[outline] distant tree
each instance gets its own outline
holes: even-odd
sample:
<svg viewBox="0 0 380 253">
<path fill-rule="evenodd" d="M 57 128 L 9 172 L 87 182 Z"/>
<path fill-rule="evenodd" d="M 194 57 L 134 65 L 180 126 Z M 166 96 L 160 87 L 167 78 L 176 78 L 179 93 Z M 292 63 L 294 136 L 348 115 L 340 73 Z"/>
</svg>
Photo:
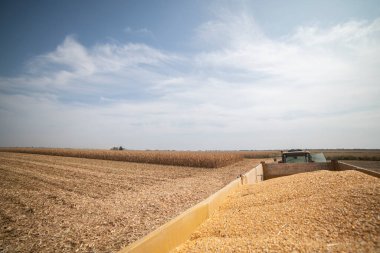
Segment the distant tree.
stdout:
<svg viewBox="0 0 380 253">
<path fill-rule="evenodd" d="M 121 146 L 117 147 L 118 146 L 115 146 L 110 149 L 112 150 L 124 150 L 126 149 Z"/>
</svg>

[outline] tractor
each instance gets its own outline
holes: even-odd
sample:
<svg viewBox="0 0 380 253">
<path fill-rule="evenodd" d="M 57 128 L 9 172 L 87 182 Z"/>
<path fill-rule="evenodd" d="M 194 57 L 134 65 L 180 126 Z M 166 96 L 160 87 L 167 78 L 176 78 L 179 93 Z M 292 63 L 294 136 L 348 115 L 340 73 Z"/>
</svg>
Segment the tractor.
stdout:
<svg viewBox="0 0 380 253">
<path fill-rule="evenodd" d="M 281 161 L 278 162 L 281 163 L 302 163 L 321 162 L 326 162 L 326 157 L 322 154 L 324 153 L 312 154 L 308 151 L 303 150 L 299 149 L 291 149 L 287 151 L 281 151 L 281 155 L 282 157 Z"/>
</svg>

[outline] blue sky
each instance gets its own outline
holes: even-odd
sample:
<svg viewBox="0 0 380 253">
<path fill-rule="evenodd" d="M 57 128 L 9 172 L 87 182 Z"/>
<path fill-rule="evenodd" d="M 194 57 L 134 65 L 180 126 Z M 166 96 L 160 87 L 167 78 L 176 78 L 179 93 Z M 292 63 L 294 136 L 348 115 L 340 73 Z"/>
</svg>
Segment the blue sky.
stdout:
<svg viewBox="0 0 380 253">
<path fill-rule="evenodd" d="M 379 148 L 380 138 L 380 83 L 380 5 L 378 1 L 32 1 L 1 1 L 0 6 L 0 49 L 0 146 L 26 146 L 107 148 L 118 145 L 133 149 L 244 149 L 305 148 Z"/>
</svg>

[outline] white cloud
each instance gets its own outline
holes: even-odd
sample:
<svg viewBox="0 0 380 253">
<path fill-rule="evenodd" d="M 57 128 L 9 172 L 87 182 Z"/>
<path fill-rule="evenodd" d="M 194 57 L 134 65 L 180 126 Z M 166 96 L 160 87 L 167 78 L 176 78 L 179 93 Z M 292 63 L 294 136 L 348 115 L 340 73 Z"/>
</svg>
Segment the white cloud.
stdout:
<svg viewBox="0 0 380 253">
<path fill-rule="evenodd" d="M 378 28 L 379 20 L 371 22 L 350 22 L 326 29 L 318 28 L 299 28 L 296 33 L 282 40 L 276 41 L 263 36 L 249 36 L 249 31 L 255 28 L 254 21 L 246 18 L 243 14 L 241 22 L 229 23 L 224 26 L 219 22 L 207 23 L 207 32 L 202 32 L 202 38 L 206 41 L 208 35 L 212 41 L 223 33 L 225 38 L 229 38 L 221 49 L 205 52 L 197 56 L 197 63 L 204 68 L 219 71 L 223 70 L 223 74 L 227 76 L 231 73 L 242 73 L 246 76 L 250 76 L 254 83 L 248 83 L 244 89 L 269 98 L 277 104 L 286 105 L 281 108 L 275 107 L 276 111 L 270 111 L 271 106 L 268 102 L 263 104 L 263 110 L 271 114 L 285 114 L 291 110 L 299 108 L 314 115 L 343 110 L 345 107 L 349 110 L 365 106 L 374 107 L 379 105 L 376 98 L 379 94 L 379 87 L 377 83 L 380 77 L 376 68 L 380 62 L 380 52 Z M 253 78 L 258 75 L 264 76 L 259 81 Z M 245 36 L 234 36 L 241 31 Z M 224 14 L 224 19 L 233 20 L 237 17 L 227 18 Z M 245 85 L 240 82 L 236 84 L 241 88 Z M 252 31 L 253 35 L 258 34 Z"/>
<path fill-rule="evenodd" d="M 378 67 L 380 62 L 380 18 L 373 21 L 351 21 L 331 27 L 298 27 L 295 32 L 280 39 L 270 39 L 247 13 L 237 13 L 224 12 L 195 30 L 196 43 L 206 44 L 201 51 L 192 55 L 166 52 L 141 44 L 129 43 L 123 44 L 105 43 L 86 48 L 72 36 L 68 36 L 56 50 L 36 58 L 29 63 L 30 71 L 22 76 L 11 78 L 0 78 L 0 115 L 2 119 L 0 134 L 0 142 L 4 145 L 34 145 L 55 146 L 107 147 L 118 144 L 134 148 L 222 148 L 275 148 L 296 145 L 303 147 L 377 147 L 379 140 L 376 133 L 380 126 L 380 106 L 378 99 L 380 92 Z M 129 28 L 125 32 L 134 32 Z"/>
<path fill-rule="evenodd" d="M 316 26 L 312 27 L 304 27 L 302 26 L 297 28 L 296 33 L 292 37 L 293 40 L 310 46 L 331 44 L 334 43 L 340 43 L 340 46 L 348 47 L 353 48 L 362 46 L 362 43 L 370 43 L 371 41 L 377 43 L 380 32 L 380 19 L 377 19 L 372 22 L 364 21 L 350 21 L 346 23 L 337 25 L 326 29 L 321 28 Z"/>
<path fill-rule="evenodd" d="M 122 44 L 97 44 L 90 48 L 86 48 L 73 37 L 69 35 L 56 50 L 37 57 L 33 59 L 27 64 L 29 70 L 26 74 L 13 78 L 0 78 L 0 88 L 5 91 L 13 93 L 45 93 L 54 94 L 65 100 L 73 100 L 77 99 L 79 103 L 83 97 L 102 96 L 110 96 L 114 94 L 120 93 L 121 97 L 135 91 L 142 90 L 149 90 L 149 86 L 154 82 L 168 79 L 169 73 L 165 73 L 166 69 L 180 60 L 177 55 L 160 51 L 143 44 L 130 43 Z"/>
</svg>

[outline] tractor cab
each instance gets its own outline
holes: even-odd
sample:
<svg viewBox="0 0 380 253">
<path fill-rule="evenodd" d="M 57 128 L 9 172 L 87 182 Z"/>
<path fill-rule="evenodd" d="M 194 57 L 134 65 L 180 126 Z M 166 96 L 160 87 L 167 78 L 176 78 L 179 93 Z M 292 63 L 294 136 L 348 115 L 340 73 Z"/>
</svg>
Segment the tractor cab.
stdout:
<svg viewBox="0 0 380 253">
<path fill-rule="evenodd" d="M 282 152 L 282 163 L 306 163 L 313 162 L 310 152 L 301 150 L 302 149 L 292 149 L 286 152 Z"/>
</svg>

